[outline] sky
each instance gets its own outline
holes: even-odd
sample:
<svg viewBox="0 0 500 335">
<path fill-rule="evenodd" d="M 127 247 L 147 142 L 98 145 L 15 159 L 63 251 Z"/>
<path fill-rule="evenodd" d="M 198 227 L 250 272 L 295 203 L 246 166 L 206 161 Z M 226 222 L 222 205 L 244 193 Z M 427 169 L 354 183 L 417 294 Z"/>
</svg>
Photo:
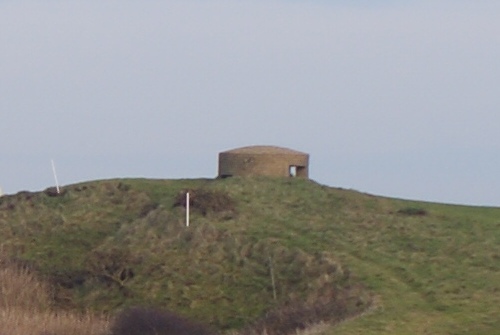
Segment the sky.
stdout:
<svg viewBox="0 0 500 335">
<path fill-rule="evenodd" d="M 211 178 L 217 175 L 218 152 L 250 145 L 275 145 L 310 153 L 310 178 L 321 184 L 396 198 L 482 206 L 500 206 L 500 20 L 500 2 L 496 0 L 411 1 L 189 0 L 160 1 L 100 0 L 44 1 L 0 0 L 0 186 L 4 193 L 42 190 L 55 184 L 50 160 L 54 160 L 59 183 L 64 186 L 84 181 L 114 178 Z"/>
</svg>

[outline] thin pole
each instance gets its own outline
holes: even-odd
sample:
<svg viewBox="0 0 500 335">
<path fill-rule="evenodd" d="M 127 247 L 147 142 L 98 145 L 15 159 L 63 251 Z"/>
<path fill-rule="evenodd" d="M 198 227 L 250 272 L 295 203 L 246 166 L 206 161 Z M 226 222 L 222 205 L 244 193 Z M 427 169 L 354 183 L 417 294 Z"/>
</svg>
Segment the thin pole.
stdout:
<svg viewBox="0 0 500 335">
<path fill-rule="evenodd" d="M 57 177 L 56 172 L 54 161 L 55 160 L 51 159 L 52 168 L 54 177 L 55 180 L 57 193 L 60 194 L 59 184 L 58 181 Z"/>
<path fill-rule="evenodd" d="M 186 195 L 186 227 L 189 227 L 190 213 L 190 199 L 189 192 L 187 192 Z"/>
<path fill-rule="evenodd" d="M 274 300 L 277 300 L 277 296 L 275 282 L 274 271 L 273 266 L 272 259 L 269 255 L 268 260 L 269 258 L 269 267 L 270 271 L 271 281 L 273 292 L 273 296 Z"/>
</svg>

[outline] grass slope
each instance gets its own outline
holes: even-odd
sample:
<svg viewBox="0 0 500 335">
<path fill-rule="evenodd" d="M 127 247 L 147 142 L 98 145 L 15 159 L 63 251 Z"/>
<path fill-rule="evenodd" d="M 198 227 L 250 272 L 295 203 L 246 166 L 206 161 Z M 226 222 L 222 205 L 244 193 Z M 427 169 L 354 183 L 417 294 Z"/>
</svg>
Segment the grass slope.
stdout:
<svg viewBox="0 0 500 335">
<path fill-rule="evenodd" d="M 352 191 L 325 187 L 305 179 L 230 178 L 222 180 L 109 180 L 69 186 L 64 196 L 52 197 L 44 193 L 21 193 L 0 198 L 0 251 L 12 258 L 30 264 L 52 279 L 57 289 L 57 304 L 69 308 L 113 311 L 125 305 L 146 304 L 165 306 L 223 329 L 240 327 L 253 321 L 270 309 L 285 302 L 317 300 L 323 296 L 344 294 L 350 312 L 362 311 L 370 305 L 371 298 L 360 282 L 376 297 L 376 303 L 368 314 L 341 324 L 325 334 L 438 334 L 500 333 L 500 293 L 500 209 L 431 204 L 376 197 Z M 172 206 L 185 189 L 202 190 L 224 195 L 234 200 L 234 205 L 226 207 L 216 202 L 198 212 L 195 205 L 190 229 L 183 227 L 184 208 Z M 270 279 L 271 268 L 275 279 L 274 288 Z"/>
</svg>

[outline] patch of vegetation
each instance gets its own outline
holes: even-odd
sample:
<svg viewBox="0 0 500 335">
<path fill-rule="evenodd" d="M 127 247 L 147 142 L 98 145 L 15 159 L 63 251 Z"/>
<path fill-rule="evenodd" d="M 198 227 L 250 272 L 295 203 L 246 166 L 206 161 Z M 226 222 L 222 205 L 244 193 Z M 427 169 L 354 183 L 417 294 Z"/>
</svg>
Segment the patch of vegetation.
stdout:
<svg viewBox="0 0 500 335">
<path fill-rule="evenodd" d="M 282 334 L 318 322 L 335 323 L 345 319 L 335 329 L 335 334 L 443 334 L 494 333 L 498 329 L 500 268 L 498 248 L 500 241 L 500 209 L 442 205 L 376 197 L 352 191 L 325 187 L 308 180 L 260 178 L 229 178 L 214 180 L 151 180 L 139 179 L 98 181 L 67 186 L 63 196 L 51 196 L 43 192 L 22 192 L 0 198 L 0 249 L 3 255 L 29 266 L 49 281 L 53 307 L 71 310 L 89 310 L 110 315 L 129 306 L 151 306 L 156 309 L 169 310 L 221 330 L 239 330 L 258 333 L 264 329 L 270 334 Z M 191 227 L 185 227 L 185 193 L 192 192 Z"/>
<path fill-rule="evenodd" d="M 134 307 L 122 311 L 115 319 L 111 328 L 111 335 L 209 335 L 213 334 L 207 327 L 189 320 L 169 311 L 150 308 L 138 307 Z"/>
<path fill-rule="evenodd" d="M 398 214 L 409 216 L 424 216 L 428 215 L 428 213 L 425 209 L 417 207 L 406 207 L 397 211 Z"/>
<path fill-rule="evenodd" d="M 190 209 L 196 210 L 204 216 L 210 214 L 221 213 L 226 214 L 226 218 L 228 219 L 233 217 L 236 211 L 236 205 L 234 200 L 225 192 L 221 190 L 217 190 L 202 188 L 190 189 L 181 191 L 175 200 L 174 207 L 181 206 L 186 208 L 187 204 L 187 193 L 189 193 L 189 201 Z"/>
<path fill-rule="evenodd" d="M 354 286 L 348 289 L 336 292 L 332 291 L 323 293 L 314 299 L 306 303 L 302 300 L 293 301 L 286 304 L 267 313 L 255 323 L 248 326 L 241 332 L 241 335 L 252 335 L 271 334 L 278 335 L 297 334 L 298 331 L 304 331 L 313 325 L 317 324 L 326 323 L 334 324 L 350 317 L 358 315 L 361 309 L 365 309 L 372 304 L 372 299 L 363 288 Z"/>
<path fill-rule="evenodd" d="M 51 188 L 47 188 L 44 192 L 47 196 L 52 197 L 64 196 L 65 195 L 67 191 L 65 188 L 63 189 L 62 190 L 55 187 L 49 187 Z"/>
<path fill-rule="evenodd" d="M 63 335 L 67 334 L 82 335 L 106 335 L 108 327 L 108 318 L 91 314 L 65 311 L 56 308 L 53 298 L 53 293 L 50 285 L 43 280 L 36 272 L 27 265 L 21 262 L 0 258 L 0 334 L 19 335 L 31 334 L 36 335 Z"/>
</svg>

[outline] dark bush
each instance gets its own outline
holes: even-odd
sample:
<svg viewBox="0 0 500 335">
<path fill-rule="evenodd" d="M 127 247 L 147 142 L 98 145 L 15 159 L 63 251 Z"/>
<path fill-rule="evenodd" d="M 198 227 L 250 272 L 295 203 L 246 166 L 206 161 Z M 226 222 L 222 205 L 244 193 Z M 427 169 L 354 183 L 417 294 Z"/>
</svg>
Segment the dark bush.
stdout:
<svg viewBox="0 0 500 335">
<path fill-rule="evenodd" d="M 67 289 L 72 289 L 80 286 L 84 284 L 84 282 L 88 279 L 89 275 L 88 271 L 80 270 L 61 270 L 53 273 L 51 277 L 51 283 L 56 286 Z"/>
<path fill-rule="evenodd" d="M 225 192 L 216 190 L 198 189 L 186 190 L 179 193 L 174 202 L 174 207 L 179 206 L 186 207 L 186 193 L 189 192 L 190 198 L 190 208 L 198 211 L 205 216 L 210 213 L 223 213 L 221 212 L 231 213 L 235 213 L 235 201 Z"/>
<path fill-rule="evenodd" d="M 44 192 L 47 196 L 52 197 L 62 196 L 65 195 L 66 191 L 66 189 L 59 189 L 59 192 L 58 192 L 56 187 L 51 187 L 46 189 L 45 188 Z"/>
<path fill-rule="evenodd" d="M 351 287 L 351 288 L 334 292 L 323 297 L 311 303 L 307 303 L 300 301 L 290 302 L 284 306 L 273 309 L 255 323 L 245 328 L 241 333 L 243 335 L 258 335 L 262 334 L 275 335 L 279 335 L 296 334 L 298 330 L 303 330 L 315 324 L 322 322 L 326 322 L 334 324 L 353 316 L 358 315 L 368 308 L 372 303 L 372 299 L 370 295 L 364 292 L 363 287 Z"/>
<path fill-rule="evenodd" d="M 73 190 L 77 192 L 82 192 L 87 190 L 88 188 L 88 186 L 84 185 L 80 186 L 75 186 L 74 185 Z"/>
<path fill-rule="evenodd" d="M 134 307 L 121 312 L 115 319 L 111 326 L 111 335 L 211 335 L 213 333 L 203 326 L 190 321 L 171 312 L 156 309 L 140 307 Z"/>
<path fill-rule="evenodd" d="M 17 201 L 18 200 L 22 200 L 29 201 L 33 199 L 36 195 L 36 193 L 28 191 L 20 191 L 14 195 Z"/>
<path fill-rule="evenodd" d="M 141 218 L 146 217 L 149 213 L 157 208 L 158 208 L 159 204 L 155 202 L 149 202 L 145 204 L 144 204 L 141 209 L 139 215 Z"/>
<path fill-rule="evenodd" d="M 118 189 L 124 192 L 126 192 L 130 190 L 131 186 L 127 184 L 125 184 L 121 182 L 119 182 L 117 186 Z"/>
<path fill-rule="evenodd" d="M 123 288 L 126 282 L 134 277 L 135 274 L 133 268 L 137 264 L 138 260 L 133 255 L 130 251 L 124 248 L 114 248 L 104 251 L 94 250 L 88 254 L 85 263 L 89 272 L 92 277 L 97 279 L 101 282 L 110 285 L 118 285 L 118 287 Z"/>
<path fill-rule="evenodd" d="M 409 216 L 425 216 L 428 214 L 426 210 L 421 208 L 415 207 L 407 207 L 397 211 L 398 214 Z"/>
</svg>

